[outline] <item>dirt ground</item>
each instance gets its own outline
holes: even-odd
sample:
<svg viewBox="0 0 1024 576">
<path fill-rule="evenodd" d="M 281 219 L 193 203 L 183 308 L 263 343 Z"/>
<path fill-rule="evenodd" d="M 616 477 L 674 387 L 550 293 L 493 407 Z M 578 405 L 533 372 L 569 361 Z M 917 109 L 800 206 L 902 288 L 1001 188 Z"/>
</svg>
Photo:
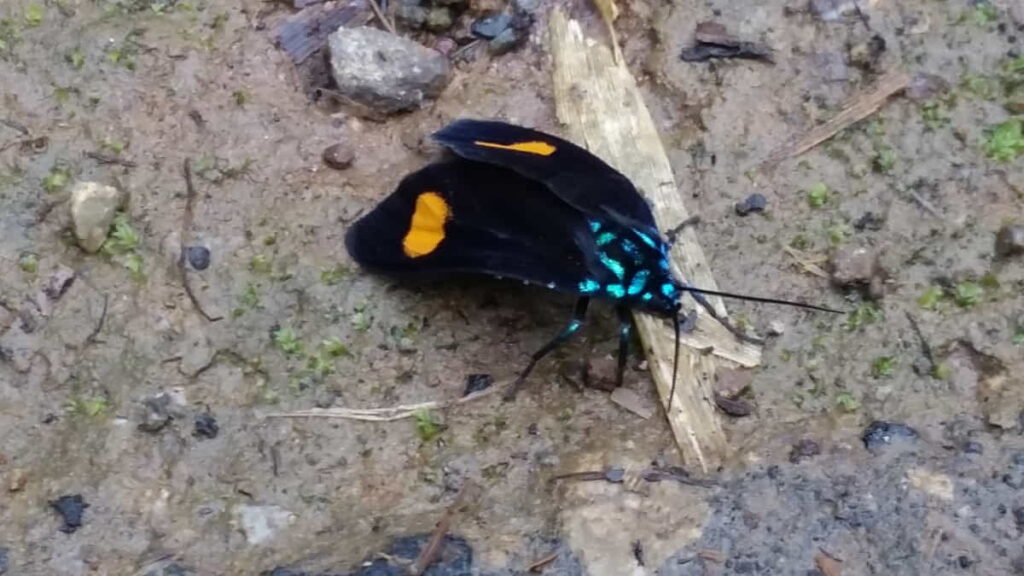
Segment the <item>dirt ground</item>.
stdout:
<svg viewBox="0 0 1024 576">
<path fill-rule="evenodd" d="M 481 491 L 451 529 L 472 550 L 472 568 L 438 567 L 428 574 L 517 574 L 554 552 L 542 574 L 1024 575 L 1024 257 L 997 257 L 994 246 L 999 227 L 1024 220 L 1024 156 L 1003 163 L 988 157 L 991 127 L 1012 117 L 1004 90 L 1024 44 L 1024 10 L 1013 0 L 862 2 L 861 10 L 827 22 L 801 2 L 624 0 L 616 27 L 628 66 L 641 83 L 689 208 L 701 216 L 698 233 L 722 289 L 802 300 L 854 310 L 847 318 L 735 301 L 728 307 L 762 334 L 781 322 L 751 380 L 752 415 L 724 420 L 735 454 L 707 487 L 661 482 L 640 486 L 554 479 L 568 470 L 681 464 L 662 413 L 645 420 L 561 376 L 576 359 L 615 351 L 615 315 L 599 305 L 582 338 L 539 367 L 527 389 L 511 405 L 493 398 L 419 419 L 382 423 L 265 417 L 268 413 L 319 406 L 384 407 L 460 395 L 471 373 L 507 380 L 569 317 L 571 299 L 497 280 L 459 281 L 422 286 L 396 284 L 358 271 L 342 247 L 346 226 L 431 157 L 419 139 L 456 117 L 497 118 L 558 132 L 545 45 L 548 3 L 541 3 L 527 45 L 495 58 L 482 49 L 456 65 L 448 89 L 427 108 L 378 123 L 309 100 L 289 58 L 275 45 L 271 29 L 293 10 L 286 4 L 256 1 L 5 0 L 0 15 L 0 207 L 0 575 L 349 573 L 403 537 L 428 534 L 467 480 Z M 924 99 L 896 96 L 868 120 L 764 176 L 750 171 L 779 144 L 830 117 L 880 73 L 898 67 L 943 78 L 950 90 Z M 118 253 L 85 254 L 70 235 L 69 189 L 80 180 L 116 185 L 129 193 L 126 224 L 138 236 Z M 774 64 L 740 59 L 688 64 L 678 57 L 698 22 L 711 19 L 774 50 Z M 814 273 L 850 245 L 878 254 L 885 273 L 876 301 Z M 210 268 L 188 272 L 197 299 L 216 322 L 200 316 L 183 289 L 177 265 L 187 191 L 181 164 L 191 159 L 197 192 L 189 244 L 210 248 Z M 875 420 L 910 426 L 918 434 L 886 445 L 868 450 L 861 436 Z M 80 528 L 65 527 L 51 502 L 76 493 L 88 504 Z M 321 151 L 340 141 L 355 149 L 354 164 L 342 172 L 323 165 Z M 653 407 L 654 389 L 636 357 L 626 383 Z M 738 217 L 733 205 L 756 191 L 768 199 L 765 213 Z M 42 289 L 69 269 L 75 281 L 48 305 Z M 571 5 L 597 39 L 606 39 L 589 3 Z M 466 21 L 504 3 L 472 2 Z M 131 160 L 132 166 L 99 162 L 92 151 Z M 433 34 L 410 34 L 430 46 Z"/>
</svg>

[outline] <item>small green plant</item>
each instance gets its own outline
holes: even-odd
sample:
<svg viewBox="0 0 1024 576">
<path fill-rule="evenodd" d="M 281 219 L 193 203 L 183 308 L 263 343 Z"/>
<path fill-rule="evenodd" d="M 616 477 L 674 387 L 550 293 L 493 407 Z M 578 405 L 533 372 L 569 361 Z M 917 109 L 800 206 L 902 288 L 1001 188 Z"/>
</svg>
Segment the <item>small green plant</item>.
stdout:
<svg viewBox="0 0 1024 576">
<path fill-rule="evenodd" d="M 835 401 L 840 410 L 847 413 L 851 413 L 855 412 L 861 408 L 861 402 L 848 392 L 841 392 L 836 397 Z"/>
<path fill-rule="evenodd" d="M 828 187 L 823 183 L 819 182 L 811 187 L 808 191 L 807 195 L 809 204 L 811 208 L 821 208 L 829 201 L 830 191 Z"/>
<path fill-rule="evenodd" d="M 942 363 L 940 362 L 933 365 L 931 372 L 931 376 L 936 379 L 942 381 L 948 381 L 951 377 L 951 370 L 948 364 Z"/>
<path fill-rule="evenodd" d="M 984 26 L 998 19 L 999 17 L 999 12 L 993 5 L 987 2 L 982 2 L 977 4 L 971 12 L 971 19 L 977 26 Z"/>
<path fill-rule="evenodd" d="M 335 358 L 343 356 L 350 356 L 351 354 L 347 347 L 337 338 L 334 338 L 322 341 L 320 347 L 323 352 L 330 357 Z"/>
<path fill-rule="evenodd" d="M 338 284 L 349 274 L 349 270 L 343 266 L 339 265 L 332 268 L 321 270 L 320 278 L 323 283 L 328 286 L 333 286 Z"/>
<path fill-rule="evenodd" d="M 962 307 L 972 307 L 980 302 L 984 294 L 984 289 L 978 284 L 972 281 L 966 281 L 956 285 L 954 291 L 954 299 L 957 304 Z"/>
<path fill-rule="evenodd" d="M 249 266 L 249 270 L 254 273 L 261 274 L 269 274 L 272 270 L 272 266 L 270 261 L 266 255 L 262 254 L 256 254 L 250 261 Z"/>
<path fill-rule="evenodd" d="M 894 169 L 897 162 L 897 156 L 894 150 L 886 147 L 878 150 L 872 160 L 872 166 L 875 171 L 881 173 L 889 173 Z"/>
<path fill-rule="evenodd" d="M 372 324 L 372 318 L 366 311 L 366 304 L 361 304 L 354 307 L 354 311 L 350 320 L 354 329 L 360 332 L 367 332 Z"/>
<path fill-rule="evenodd" d="M 120 211 L 114 218 L 111 232 L 103 246 L 104 251 L 113 254 L 123 254 L 134 251 L 138 247 L 140 240 L 138 234 L 131 225 L 127 215 Z"/>
<path fill-rule="evenodd" d="M 236 106 L 242 107 L 247 103 L 249 99 L 247 93 L 242 90 L 237 90 L 232 93 L 232 97 L 234 102 Z"/>
<path fill-rule="evenodd" d="M 931 310 L 935 310 L 944 296 L 944 290 L 939 286 L 933 285 L 928 287 L 924 293 L 917 299 L 918 306 L 924 309 Z"/>
<path fill-rule="evenodd" d="M 38 258 L 35 254 L 29 253 L 25 253 L 19 259 L 19 266 L 23 272 L 30 274 L 35 274 L 38 269 Z"/>
<path fill-rule="evenodd" d="M 64 189 L 70 181 L 70 172 L 66 167 L 59 165 L 55 165 L 47 176 L 42 180 L 42 186 L 45 191 L 50 194 L 58 192 Z"/>
<path fill-rule="evenodd" d="M 112 259 L 120 262 L 130 273 L 133 279 L 140 282 L 145 279 L 144 262 L 142 257 L 138 250 L 140 245 L 140 236 L 131 225 L 128 216 L 123 212 L 118 212 L 113 221 L 111 231 L 101 249 L 102 253 Z"/>
<path fill-rule="evenodd" d="M 107 411 L 109 407 L 108 400 L 102 396 L 88 397 L 90 398 L 73 399 L 68 402 L 66 406 L 66 411 L 71 413 L 89 417 L 95 417 Z"/>
<path fill-rule="evenodd" d="M 835 246 L 839 246 L 854 233 L 852 227 L 844 222 L 840 222 L 829 226 L 826 230 L 829 240 L 830 245 Z"/>
<path fill-rule="evenodd" d="M 930 100 L 921 104 L 920 109 L 922 120 L 928 130 L 935 131 L 944 127 L 950 123 L 950 118 L 946 106 L 938 100 Z"/>
<path fill-rule="evenodd" d="M 303 350 L 303 345 L 294 331 L 289 328 L 280 328 L 273 332 L 273 341 L 281 351 L 287 355 L 294 355 L 299 353 Z"/>
<path fill-rule="evenodd" d="M 24 17 L 26 24 L 30 27 L 36 27 L 42 24 L 46 15 L 46 11 L 44 6 L 37 4 L 30 4 L 25 10 Z"/>
<path fill-rule="evenodd" d="M 65 60 L 76 70 L 81 70 L 84 66 L 86 58 L 84 52 L 79 48 L 77 48 L 66 55 Z"/>
<path fill-rule="evenodd" d="M 890 356 L 884 356 L 875 359 L 872 363 L 871 368 L 871 373 L 874 378 L 881 378 L 891 376 L 894 372 L 897 365 L 897 361 L 896 357 Z"/>
<path fill-rule="evenodd" d="M 121 154 L 127 147 L 127 143 L 121 140 L 108 137 L 105 137 L 98 143 L 101 148 L 114 154 Z"/>
<path fill-rule="evenodd" d="M 443 427 L 436 415 L 429 411 L 424 409 L 419 409 L 414 412 L 416 430 L 422 442 L 426 443 L 431 441 L 438 437 L 443 431 Z"/>
<path fill-rule="evenodd" d="M 1014 160 L 1024 152 L 1024 118 L 1014 118 L 991 127 L 988 131 L 982 146 L 984 154 L 997 162 L 1008 163 Z"/>
<path fill-rule="evenodd" d="M 238 306 L 232 310 L 232 317 L 240 317 L 248 310 L 256 308 L 260 304 L 260 300 L 257 287 L 254 283 L 248 283 L 242 292 L 238 297 Z"/>
<path fill-rule="evenodd" d="M 851 332 L 856 331 L 863 327 L 874 323 L 880 320 L 884 317 L 883 311 L 875 304 L 868 302 L 863 302 L 856 309 L 849 313 L 845 326 L 846 330 Z"/>
</svg>

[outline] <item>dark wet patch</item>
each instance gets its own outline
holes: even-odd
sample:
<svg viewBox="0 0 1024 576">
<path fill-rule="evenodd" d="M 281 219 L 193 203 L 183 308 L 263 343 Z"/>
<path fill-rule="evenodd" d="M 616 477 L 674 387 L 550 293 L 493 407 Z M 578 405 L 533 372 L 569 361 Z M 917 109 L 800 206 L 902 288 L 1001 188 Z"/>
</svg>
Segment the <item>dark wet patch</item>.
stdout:
<svg viewBox="0 0 1024 576">
<path fill-rule="evenodd" d="M 463 393 L 464 396 L 485 390 L 493 384 L 494 380 L 490 374 L 470 374 L 466 379 L 466 384 Z"/>
<path fill-rule="evenodd" d="M 213 414 L 204 411 L 195 417 L 193 435 L 197 437 L 211 439 L 215 438 L 219 432 L 219 426 Z"/>
</svg>

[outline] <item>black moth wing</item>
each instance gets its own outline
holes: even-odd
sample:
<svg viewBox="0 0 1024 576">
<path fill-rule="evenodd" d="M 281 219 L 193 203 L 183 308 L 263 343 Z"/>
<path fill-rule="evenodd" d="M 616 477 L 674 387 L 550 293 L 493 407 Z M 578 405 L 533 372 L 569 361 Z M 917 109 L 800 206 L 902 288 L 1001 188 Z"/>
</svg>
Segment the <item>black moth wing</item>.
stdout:
<svg viewBox="0 0 1024 576">
<path fill-rule="evenodd" d="M 346 235 L 346 246 L 353 259 L 367 269 L 393 276 L 441 277 L 455 273 L 476 273 L 516 279 L 564 292 L 578 293 L 579 281 L 593 277 L 591 256 L 595 249 L 585 216 L 548 190 L 543 184 L 495 166 L 459 159 L 430 165 L 405 177 L 393 193 L 351 227 Z M 408 232 L 418 195 L 432 191 L 444 198 L 449 210 L 443 238 L 434 250 L 412 258 L 403 249 L 403 239 Z"/>
<path fill-rule="evenodd" d="M 580 211 L 602 220 L 609 219 L 656 236 L 657 226 L 649 206 L 630 180 L 592 153 L 570 142 L 552 135 L 523 127 L 496 121 L 461 119 L 453 122 L 435 133 L 432 137 L 461 157 L 510 169 L 528 178 L 542 182 L 557 196 Z M 550 148 L 538 147 L 537 143 L 547 143 Z"/>
</svg>

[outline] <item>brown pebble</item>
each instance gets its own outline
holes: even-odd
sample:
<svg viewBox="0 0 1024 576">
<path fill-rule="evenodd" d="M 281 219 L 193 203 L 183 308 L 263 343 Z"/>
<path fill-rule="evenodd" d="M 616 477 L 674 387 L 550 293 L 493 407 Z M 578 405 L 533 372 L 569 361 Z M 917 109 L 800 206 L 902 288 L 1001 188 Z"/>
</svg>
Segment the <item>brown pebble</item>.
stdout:
<svg viewBox="0 0 1024 576">
<path fill-rule="evenodd" d="M 1009 224 L 1002 227 L 997 233 L 995 247 L 997 254 L 1002 257 L 1006 257 L 1024 254 L 1024 225 L 1017 225 Z"/>
<path fill-rule="evenodd" d="M 735 398 L 751 385 L 753 377 L 753 371 L 748 369 L 720 368 L 717 372 L 717 377 L 714 386 L 715 393 L 729 399 Z"/>
<path fill-rule="evenodd" d="M 23 489 L 27 482 L 27 474 L 24 469 L 19 468 L 15 468 L 12 472 L 8 482 L 8 492 L 17 492 Z"/>
<path fill-rule="evenodd" d="M 718 408 L 728 415 L 736 417 L 742 417 L 750 415 L 754 409 L 752 402 L 742 399 L 733 399 L 727 398 L 716 392 L 713 397 Z"/>
<path fill-rule="evenodd" d="M 344 143 L 338 143 L 328 147 L 323 151 L 322 158 L 324 163 L 331 168 L 339 170 L 344 170 L 351 166 L 355 158 L 355 154 L 351 147 Z"/>
</svg>

